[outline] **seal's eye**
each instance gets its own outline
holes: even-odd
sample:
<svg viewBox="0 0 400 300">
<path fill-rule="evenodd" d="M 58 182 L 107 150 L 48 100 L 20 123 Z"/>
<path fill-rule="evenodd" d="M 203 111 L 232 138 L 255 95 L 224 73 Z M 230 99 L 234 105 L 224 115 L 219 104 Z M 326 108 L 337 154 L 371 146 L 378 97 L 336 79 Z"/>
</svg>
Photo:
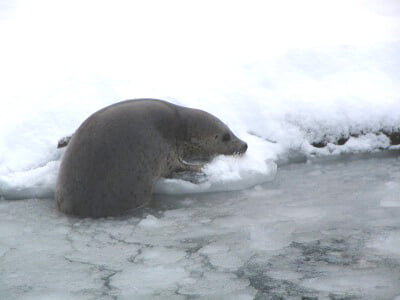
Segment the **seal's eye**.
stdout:
<svg viewBox="0 0 400 300">
<path fill-rule="evenodd" d="M 222 141 L 226 142 L 230 141 L 231 137 L 229 133 L 227 133 L 223 135 L 222 140 Z"/>
</svg>

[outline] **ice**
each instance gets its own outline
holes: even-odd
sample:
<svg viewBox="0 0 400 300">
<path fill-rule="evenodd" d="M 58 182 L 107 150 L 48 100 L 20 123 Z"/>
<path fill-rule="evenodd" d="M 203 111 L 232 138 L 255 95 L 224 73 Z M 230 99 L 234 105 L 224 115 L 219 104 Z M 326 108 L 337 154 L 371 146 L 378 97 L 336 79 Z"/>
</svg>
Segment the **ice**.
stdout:
<svg viewBox="0 0 400 300">
<path fill-rule="evenodd" d="M 172 294 L 173 295 L 178 288 L 178 286 L 187 284 L 189 275 L 182 267 L 170 266 L 165 266 L 161 265 L 157 266 L 137 266 L 133 265 L 127 267 L 121 272 L 113 276 L 112 281 L 112 285 L 116 287 L 117 289 L 122 291 L 121 296 L 122 299 L 140 299 L 141 296 L 152 294 L 168 297 Z"/>
<path fill-rule="evenodd" d="M 380 251 L 386 252 L 390 254 L 400 255 L 400 233 L 398 232 L 394 232 L 392 233 L 384 234 L 384 235 L 371 242 L 370 247 L 372 247 Z"/>
<path fill-rule="evenodd" d="M 277 164 L 271 159 L 266 160 L 254 159 L 251 154 L 247 154 L 242 157 L 217 156 L 211 163 L 205 165 L 202 171 L 203 178 L 196 179 L 192 174 L 188 174 L 194 183 L 181 178 L 167 179 L 163 178 L 155 185 L 155 192 L 165 194 L 181 194 L 205 192 L 211 192 L 237 190 L 248 188 L 256 185 L 261 182 L 265 182 L 274 178 L 277 170 Z"/>
<path fill-rule="evenodd" d="M 163 247 L 154 247 L 143 251 L 134 259 L 148 265 L 167 264 L 174 264 L 178 262 L 186 256 L 186 252 L 182 251 L 178 251 L 176 250 Z"/>
<path fill-rule="evenodd" d="M 211 264 L 220 268 L 227 271 L 229 270 L 233 271 L 238 269 L 244 263 L 243 259 L 235 254 L 230 254 L 230 248 L 226 246 L 221 243 L 216 242 L 206 246 L 199 250 L 199 254 L 207 256 L 209 259 Z"/>
<path fill-rule="evenodd" d="M 383 207 L 400 207 L 400 196 L 399 198 L 400 192 L 400 183 L 393 181 L 387 181 L 382 187 L 382 195 L 381 199 L 380 204 Z"/>
<path fill-rule="evenodd" d="M 60 162 L 58 161 L 50 161 L 43 166 L 23 171 L 19 171 L 0 175 L 0 186 L 1 196 L 11 200 L 15 199 L 34 198 L 41 198 L 52 197 L 54 193 L 56 178 Z"/>
<path fill-rule="evenodd" d="M 161 227 L 162 225 L 162 224 L 156 217 L 149 215 L 138 224 L 141 228 L 154 228 Z"/>
<path fill-rule="evenodd" d="M 352 156 L 326 160 L 318 158 L 302 163 L 281 166 L 274 180 L 242 191 L 180 195 L 156 195 L 150 206 L 132 215 L 119 218 L 83 219 L 66 216 L 58 212 L 53 199 L 6 201 L 0 201 L 0 264 L 3 271 L 0 283 L 2 299 L 70 298 L 85 299 L 216 299 L 268 299 L 272 298 L 295 299 L 395 299 L 400 293 L 400 213 L 399 206 L 382 206 L 382 199 L 398 199 L 398 189 L 400 162 L 398 154 L 388 153 L 378 157 Z"/>
<path fill-rule="evenodd" d="M 230 299 L 235 299 L 236 293 L 241 293 L 245 292 L 247 293 L 238 297 L 239 298 L 245 298 L 250 299 L 256 293 L 251 288 L 249 289 L 250 282 L 246 279 L 240 279 L 236 276 L 232 274 L 227 273 L 213 272 L 208 272 L 202 277 L 198 280 L 193 282 L 193 284 L 186 287 L 182 289 L 182 293 L 189 295 L 197 295 L 202 294 L 205 296 L 227 299 L 230 297 L 233 297 Z"/>
<path fill-rule="evenodd" d="M 333 270 L 333 274 L 324 278 L 315 278 L 304 281 L 303 286 L 310 288 L 324 291 L 328 293 L 333 293 L 336 291 L 340 291 L 336 297 L 348 298 L 352 297 L 349 295 L 360 294 L 365 299 L 369 298 L 376 299 L 383 299 L 387 298 L 386 294 L 389 289 L 397 284 L 398 280 L 392 280 L 395 274 L 389 273 L 385 270 L 381 271 L 376 269 L 371 271 L 363 269 L 361 270 L 342 272 L 338 277 L 337 270 Z"/>
</svg>

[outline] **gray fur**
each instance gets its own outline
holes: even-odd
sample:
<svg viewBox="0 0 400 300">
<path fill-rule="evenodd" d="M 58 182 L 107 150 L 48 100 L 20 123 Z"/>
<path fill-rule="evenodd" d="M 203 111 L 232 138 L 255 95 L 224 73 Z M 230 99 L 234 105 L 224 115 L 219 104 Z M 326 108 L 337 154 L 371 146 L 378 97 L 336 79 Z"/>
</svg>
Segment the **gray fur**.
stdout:
<svg viewBox="0 0 400 300">
<path fill-rule="evenodd" d="M 82 124 L 67 143 L 68 146 L 63 157 L 56 185 L 56 199 L 58 208 L 65 213 L 87 217 L 100 217 L 121 215 L 131 210 L 147 204 L 151 199 L 153 183 L 160 177 L 168 177 L 172 172 L 185 171 L 200 171 L 201 165 L 187 164 L 187 160 L 208 159 L 217 154 L 227 154 L 244 153 L 248 145 L 236 137 L 225 124 L 207 112 L 175 105 L 164 101 L 151 99 L 139 99 L 120 102 L 102 109 L 91 116 Z"/>
</svg>

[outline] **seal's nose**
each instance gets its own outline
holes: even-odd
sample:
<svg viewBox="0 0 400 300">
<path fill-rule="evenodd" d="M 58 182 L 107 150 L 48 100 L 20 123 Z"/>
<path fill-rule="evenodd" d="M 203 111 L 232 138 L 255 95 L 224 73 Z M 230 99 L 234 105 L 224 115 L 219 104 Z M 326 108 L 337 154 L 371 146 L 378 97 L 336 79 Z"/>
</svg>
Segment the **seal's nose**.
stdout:
<svg viewBox="0 0 400 300">
<path fill-rule="evenodd" d="M 242 146 L 241 152 L 240 150 L 241 153 L 245 153 L 246 152 L 248 147 L 247 143 L 243 143 L 245 144 Z"/>
</svg>

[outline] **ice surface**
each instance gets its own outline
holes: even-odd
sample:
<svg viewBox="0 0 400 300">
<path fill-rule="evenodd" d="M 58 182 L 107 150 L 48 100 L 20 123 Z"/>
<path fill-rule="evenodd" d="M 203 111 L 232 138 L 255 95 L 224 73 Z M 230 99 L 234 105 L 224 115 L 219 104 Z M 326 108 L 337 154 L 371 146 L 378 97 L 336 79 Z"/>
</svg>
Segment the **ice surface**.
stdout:
<svg viewBox="0 0 400 300">
<path fill-rule="evenodd" d="M 56 211 L 54 200 L 48 199 L 34 200 L 0 201 L 0 293 L 2 299 L 249 299 L 394 299 L 400 295 L 400 206 L 381 204 L 384 199 L 399 200 L 398 185 L 400 181 L 400 156 L 358 158 L 351 156 L 330 161 L 312 160 L 306 163 L 281 166 L 273 181 L 243 191 L 171 196 L 157 194 L 150 207 L 123 218 L 81 219 L 66 216 Z"/>
</svg>

